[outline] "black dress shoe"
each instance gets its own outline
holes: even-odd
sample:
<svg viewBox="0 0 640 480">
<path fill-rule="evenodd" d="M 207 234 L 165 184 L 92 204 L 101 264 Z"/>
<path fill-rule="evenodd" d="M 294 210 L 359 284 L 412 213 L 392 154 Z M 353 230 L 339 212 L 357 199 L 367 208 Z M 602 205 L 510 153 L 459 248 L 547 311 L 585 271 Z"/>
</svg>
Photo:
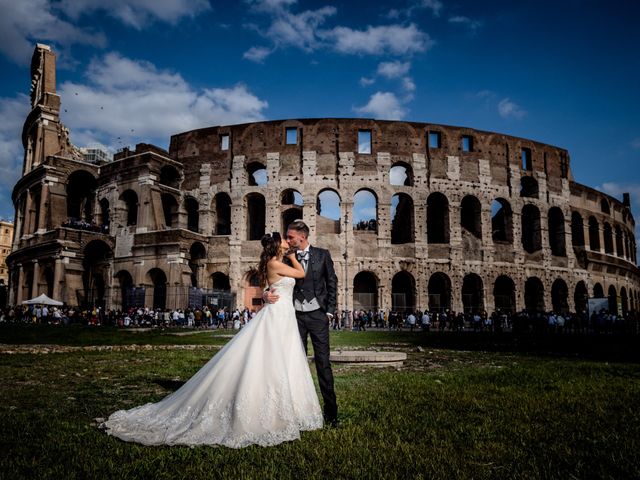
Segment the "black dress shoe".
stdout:
<svg viewBox="0 0 640 480">
<path fill-rule="evenodd" d="M 325 421 L 325 425 L 326 427 L 334 429 L 335 428 L 339 428 L 339 423 L 337 418 L 332 418 L 334 419 L 326 419 Z"/>
</svg>

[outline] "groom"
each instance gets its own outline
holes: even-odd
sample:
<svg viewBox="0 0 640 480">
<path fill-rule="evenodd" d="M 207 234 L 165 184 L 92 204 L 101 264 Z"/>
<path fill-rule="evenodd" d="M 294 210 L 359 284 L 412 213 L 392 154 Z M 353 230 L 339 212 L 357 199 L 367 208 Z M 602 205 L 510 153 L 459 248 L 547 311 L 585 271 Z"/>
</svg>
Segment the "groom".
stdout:
<svg viewBox="0 0 640 480">
<path fill-rule="evenodd" d="M 324 403 L 324 412 L 325 422 L 333 427 L 337 427 L 337 407 L 333 376 L 329 358 L 330 353 L 329 338 L 329 324 L 332 320 L 336 310 L 337 279 L 332 259 L 328 250 L 317 248 L 310 245 L 308 240 L 309 228 L 302 220 L 295 220 L 288 227 L 286 239 L 290 247 L 297 249 L 297 256 L 305 271 L 305 278 L 297 280 L 293 291 L 294 303 L 299 330 L 306 352 L 307 348 L 307 338 L 310 334 L 315 356 L 315 362 L 320 388 Z M 271 304 L 279 298 L 274 290 L 265 292 L 263 299 Z"/>
</svg>

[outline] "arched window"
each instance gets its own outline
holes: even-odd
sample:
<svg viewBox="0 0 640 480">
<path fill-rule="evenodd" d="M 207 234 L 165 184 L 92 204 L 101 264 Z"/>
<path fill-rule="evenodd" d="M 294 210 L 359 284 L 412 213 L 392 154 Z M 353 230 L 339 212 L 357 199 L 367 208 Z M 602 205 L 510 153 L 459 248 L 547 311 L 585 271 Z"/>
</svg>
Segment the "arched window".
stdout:
<svg viewBox="0 0 640 480">
<path fill-rule="evenodd" d="M 548 213 L 548 221 L 549 243 L 552 255 L 557 256 L 566 256 L 565 233 L 564 216 L 560 208 L 556 207 L 552 207 Z"/>
<path fill-rule="evenodd" d="M 153 288 L 153 309 L 159 309 L 164 310 L 166 307 L 167 285 L 167 277 L 164 271 L 159 268 L 152 268 L 147 274 L 147 282 L 151 284 Z"/>
<path fill-rule="evenodd" d="M 610 208 L 609 203 L 606 198 L 602 198 L 601 201 L 601 212 L 606 214 L 610 214 Z"/>
<path fill-rule="evenodd" d="M 484 309 L 484 289 L 482 279 L 476 274 L 472 273 L 465 276 L 463 280 L 462 291 L 462 301 L 465 314 L 466 313 L 482 312 Z"/>
<path fill-rule="evenodd" d="M 481 206 L 479 200 L 474 196 L 468 195 L 463 198 L 461 205 L 461 226 L 464 232 L 466 231 L 477 238 L 482 238 Z"/>
<path fill-rule="evenodd" d="M 596 298 L 605 298 L 603 286 L 599 283 L 596 283 L 593 288 L 593 297 Z"/>
<path fill-rule="evenodd" d="M 502 198 L 498 198 L 492 202 L 491 208 L 492 222 L 492 238 L 495 243 L 513 243 L 513 234 L 512 211 L 509 202 Z"/>
<path fill-rule="evenodd" d="M 538 182 L 534 178 L 530 176 L 523 176 L 521 179 L 520 197 L 525 197 L 538 198 L 539 192 Z"/>
<path fill-rule="evenodd" d="M 230 291 L 230 281 L 229 277 L 225 274 L 221 272 L 214 272 L 211 276 L 212 289 L 226 291 Z"/>
<path fill-rule="evenodd" d="M 525 283 L 525 309 L 531 313 L 541 312 L 545 312 L 544 293 L 544 286 L 538 277 L 529 277 Z"/>
<path fill-rule="evenodd" d="M 369 190 L 364 189 L 356 192 L 354 196 L 353 213 L 353 229 L 359 231 L 370 231 L 377 232 L 378 219 L 377 206 L 377 198 L 373 192 Z"/>
<path fill-rule="evenodd" d="M 449 203 L 446 196 L 439 192 L 433 192 L 427 199 L 427 239 L 428 243 L 433 243 L 438 244 L 445 243 L 449 243 Z"/>
<path fill-rule="evenodd" d="M 402 162 L 397 162 L 390 168 L 389 175 L 389 181 L 391 185 L 408 186 L 413 186 L 413 172 L 411 167 L 409 164 Z"/>
<path fill-rule="evenodd" d="M 137 225 L 138 207 L 138 197 L 136 193 L 132 190 L 125 190 L 120 196 L 120 200 L 124 205 L 126 213 L 126 226 Z"/>
<path fill-rule="evenodd" d="M 178 203 L 173 195 L 166 193 L 162 193 L 161 198 L 165 222 L 166 227 L 171 228 L 177 227 L 178 221 Z"/>
<path fill-rule="evenodd" d="M 281 197 L 282 212 L 281 219 L 281 232 L 286 232 L 288 225 L 292 223 L 294 220 L 303 218 L 303 200 L 301 194 L 297 191 L 292 189 L 283 190 Z"/>
<path fill-rule="evenodd" d="M 177 189 L 179 188 L 181 179 L 180 174 L 176 168 L 170 165 L 166 165 L 161 168 L 160 172 L 160 176 L 159 183 L 166 186 Z"/>
<path fill-rule="evenodd" d="M 429 306 L 429 310 L 433 312 L 443 312 L 449 310 L 451 307 L 451 282 L 448 276 L 441 272 L 437 272 L 430 276 L 428 284 Z"/>
<path fill-rule="evenodd" d="M 264 165 L 258 162 L 252 162 L 247 165 L 248 182 L 250 186 L 262 186 L 267 184 L 268 182 L 267 170 Z"/>
<path fill-rule="evenodd" d="M 201 242 L 194 242 L 191 246 L 189 252 L 189 258 L 188 263 L 191 270 L 191 287 L 199 287 L 199 277 L 198 270 L 202 267 L 204 267 L 204 261 L 206 258 L 206 250 L 204 246 Z"/>
<path fill-rule="evenodd" d="M 610 313 L 617 315 L 618 313 L 618 298 L 616 289 L 614 285 L 610 285 L 608 292 L 608 309 Z"/>
<path fill-rule="evenodd" d="M 67 216 L 73 221 L 82 220 L 88 222 L 92 222 L 95 197 L 95 193 L 97 186 L 97 182 L 94 176 L 83 170 L 73 172 L 68 178 L 67 191 Z M 37 202 L 34 207 L 39 209 L 39 202 Z"/>
<path fill-rule="evenodd" d="M 256 193 L 251 193 L 246 196 L 247 226 L 247 240 L 259 240 L 264 236 L 265 232 L 266 206 L 265 199 L 263 195 Z"/>
<path fill-rule="evenodd" d="M 199 203 L 195 198 L 191 197 L 186 197 L 184 203 L 185 209 L 187 213 L 187 229 L 194 232 L 199 232 Z"/>
<path fill-rule="evenodd" d="M 534 205 L 528 204 L 523 207 L 521 219 L 522 221 L 522 244 L 525 251 L 529 253 L 533 253 L 541 249 L 541 222 L 539 209 Z"/>
<path fill-rule="evenodd" d="M 395 274 L 392 280 L 392 310 L 399 312 L 413 312 L 416 310 L 415 299 L 415 280 L 412 274 L 406 271 L 402 271 Z"/>
<path fill-rule="evenodd" d="M 552 285 L 552 291 L 551 291 L 553 311 L 557 313 L 565 313 L 569 311 L 568 302 L 568 288 L 566 283 L 563 279 L 557 278 Z"/>
<path fill-rule="evenodd" d="M 571 219 L 572 245 L 575 247 L 582 247 L 585 245 L 584 230 L 584 226 L 582 216 L 577 211 L 573 211 Z"/>
<path fill-rule="evenodd" d="M 101 218 L 101 224 L 107 228 L 110 224 L 110 211 L 109 202 L 106 198 L 102 198 L 99 203 L 100 204 Z"/>
<path fill-rule="evenodd" d="M 324 190 L 318 193 L 316 204 L 316 230 L 318 235 L 325 234 L 337 234 L 341 233 L 341 201 L 339 196 L 334 190 Z"/>
<path fill-rule="evenodd" d="M 614 252 L 613 239 L 613 235 L 611 225 L 607 222 L 604 223 L 603 232 L 605 253 L 609 254 L 613 254 Z"/>
<path fill-rule="evenodd" d="M 214 198 L 215 206 L 215 235 L 231 235 L 231 200 L 228 194 L 220 191 Z"/>
<path fill-rule="evenodd" d="M 594 216 L 589 216 L 589 246 L 590 250 L 595 251 L 600 251 L 600 241 L 599 228 L 599 224 L 597 220 Z"/>
<path fill-rule="evenodd" d="M 391 202 L 391 244 L 402 244 L 414 242 L 414 207 L 412 199 L 408 194 L 400 193 L 393 196 Z"/>
<path fill-rule="evenodd" d="M 587 312 L 588 308 L 588 291 L 584 281 L 579 281 L 576 285 L 574 296 L 574 300 L 575 310 L 578 314 L 582 313 Z"/>
<path fill-rule="evenodd" d="M 513 313 L 516 309 L 515 296 L 515 285 L 512 279 L 505 275 L 501 275 L 495 281 L 493 290 L 495 310 L 497 312 Z"/>
<path fill-rule="evenodd" d="M 622 258 L 624 257 L 624 253 L 623 240 L 622 230 L 619 225 L 615 225 L 615 238 L 616 250 L 616 254 L 618 257 Z"/>
<path fill-rule="evenodd" d="M 354 311 L 361 310 L 369 311 L 370 310 L 376 311 L 378 308 L 378 281 L 376 277 L 372 272 L 362 271 L 355 276 L 353 282 L 353 307 Z"/>
</svg>

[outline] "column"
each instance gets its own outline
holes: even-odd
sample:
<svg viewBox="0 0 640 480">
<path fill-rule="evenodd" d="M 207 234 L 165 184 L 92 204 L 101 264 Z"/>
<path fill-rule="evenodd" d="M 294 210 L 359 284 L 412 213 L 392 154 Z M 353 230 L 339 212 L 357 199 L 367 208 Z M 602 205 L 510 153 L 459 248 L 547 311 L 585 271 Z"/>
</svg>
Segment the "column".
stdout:
<svg viewBox="0 0 640 480">
<path fill-rule="evenodd" d="M 17 264 L 18 270 L 18 280 L 16 289 L 17 291 L 16 301 L 16 305 L 20 305 L 23 300 L 23 290 L 24 274 L 24 270 L 22 264 Z"/>
<path fill-rule="evenodd" d="M 32 259 L 33 265 L 33 269 L 32 290 L 32 297 L 36 298 L 39 294 L 38 290 L 39 268 L 39 264 L 37 259 L 33 260 Z"/>
<path fill-rule="evenodd" d="M 63 260 L 59 255 L 55 257 L 54 277 L 53 284 L 53 299 L 61 301 L 67 300 L 61 296 L 61 284 L 63 277 Z"/>
<path fill-rule="evenodd" d="M 49 202 L 49 188 L 48 184 L 44 183 L 41 190 L 41 195 L 39 208 L 40 214 L 38 218 L 38 224 L 36 227 L 37 231 L 46 231 L 47 227 L 47 222 L 48 212 L 46 207 Z"/>
</svg>

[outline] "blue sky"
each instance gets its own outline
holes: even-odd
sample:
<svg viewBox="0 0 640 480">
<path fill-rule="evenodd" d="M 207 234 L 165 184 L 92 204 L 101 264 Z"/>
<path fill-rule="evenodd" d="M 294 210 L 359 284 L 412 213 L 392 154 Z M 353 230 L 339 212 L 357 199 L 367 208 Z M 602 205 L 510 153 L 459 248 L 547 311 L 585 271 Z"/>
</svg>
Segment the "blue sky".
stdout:
<svg viewBox="0 0 640 480">
<path fill-rule="evenodd" d="M 639 1 L 456 1 L 440 0 L 356 1 L 251 0 L 232 2 L 201 0 L 20 0 L 0 0 L 0 213 L 3 218 L 13 218 L 10 194 L 22 166 L 21 128 L 28 108 L 29 62 L 35 42 L 51 44 L 58 56 L 58 89 L 62 97 L 62 121 L 71 129 L 72 141 L 78 146 L 99 143 L 113 150 L 142 141 L 166 147 L 171 134 L 205 126 L 268 119 L 308 117 L 371 117 L 457 125 L 521 136 L 569 149 L 574 179 L 620 198 L 623 191 L 631 192 L 635 217 L 640 211 L 640 60 Z"/>
</svg>

